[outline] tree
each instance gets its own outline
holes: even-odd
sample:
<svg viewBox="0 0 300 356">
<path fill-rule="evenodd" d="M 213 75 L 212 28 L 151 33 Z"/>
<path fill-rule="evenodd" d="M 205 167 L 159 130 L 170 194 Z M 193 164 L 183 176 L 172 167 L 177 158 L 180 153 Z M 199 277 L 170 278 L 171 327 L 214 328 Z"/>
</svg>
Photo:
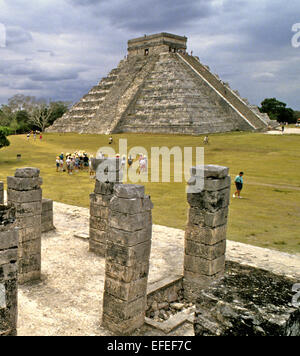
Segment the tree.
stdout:
<svg viewBox="0 0 300 356">
<path fill-rule="evenodd" d="M 295 122 L 294 119 L 294 112 L 291 108 L 287 108 L 285 103 L 279 101 L 275 98 L 266 98 L 261 104 L 260 112 L 267 113 L 272 120 L 276 120 L 279 122 L 286 122 L 291 123 Z"/>
<path fill-rule="evenodd" d="M 33 125 L 37 127 L 43 132 L 48 125 L 53 111 L 53 109 L 49 106 L 43 103 L 42 103 L 35 105 L 35 106 L 31 111 L 29 114 L 29 120 Z"/>
<path fill-rule="evenodd" d="M 300 111 L 294 111 L 294 120 L 296 123 L 299 118 L 300 120 Z"/>
<path fill-rule="evenodd" d="M 8 141 L 7 136 L 11 133 L 9 128 L 5 127 L 0 127 L 0 149 L 4 147 L 9 146 L 10 144 L 9 139 Z"/>
<path fill-rule="evenodd" d="M 56 101 L 58 102 L 50 102 L 50 107 L 52 108 L 52 112 L 49 121 L 49 125 L 52 125 L 56 120 L 64 115 L 69 109 L 72 103 L 70 102 Z"/>
</svg>

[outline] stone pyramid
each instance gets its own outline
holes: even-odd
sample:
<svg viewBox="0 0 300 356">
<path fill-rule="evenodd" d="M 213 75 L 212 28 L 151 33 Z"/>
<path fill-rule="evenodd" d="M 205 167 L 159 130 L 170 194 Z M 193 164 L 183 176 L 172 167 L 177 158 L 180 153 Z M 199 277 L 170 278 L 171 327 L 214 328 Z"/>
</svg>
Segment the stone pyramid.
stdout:
<svg viewBox="0 0 300 356">
<path fill-rule="evenodd" d="M 125 132 L 191 134 L 198 134 L 233 131 L 237 130 L 248 131 L 262 131 L 267 129 L 272 123 L 268 116 L 259 112 L 258 108 L 249 104 L 247 100 L 243 99 L 216 75 L 212 74 L 207 66 L 200 63 L 199 58 L 186 53 L 187 38 L 167 33 L 160 33 L 135 39 L 128 41 L 128 56 L 114 69 L 94 87 L 62 117 L 53 124 L 46 132 L 67 132 L 107 134 Z"/>
</svg>

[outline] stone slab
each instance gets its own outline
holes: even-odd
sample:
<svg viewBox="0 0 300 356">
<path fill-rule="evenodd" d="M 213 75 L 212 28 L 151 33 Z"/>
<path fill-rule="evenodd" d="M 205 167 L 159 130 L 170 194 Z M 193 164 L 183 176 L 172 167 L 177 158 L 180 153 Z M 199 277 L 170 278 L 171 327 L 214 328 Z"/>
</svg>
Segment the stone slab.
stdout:
<svg viewBox="0 0 300 356">
<path fill-rule="evenodd" d="M 194 208 L 206 210 L 208 212 L 215 212 L 221 209 L 229 206 L 230 200 L 230 190 L 231 189 L 227 188 L 222 190 L 216 191 L 204 191 L 200 193 L 192 194 L 188 194 L 187 197 L 188 202 L 191 207 Z"/>
<path fill-rule="evenodd" d="M 135 280 L 136 281 L 126 282 L 120 281 L 118 277 L 118 279 L 111 278 L 106 274 L 105 281 L 105 286 L 104 288 L 107 293 L 113 296 L 122 300 L 130 302 L 135 300 L 146 295 L 147 283 L 147 275 L 143 278 Z"/>
<path fill-rule="evenodd" d="M 39 189 L 28 191 L 18 191 L 10 189 L 8 189 L 8 201 L 14 203 L 23 203 L 36 202 L 40 202 L 42 199 L 42 191 L 43 190 Z"/>
<path fill-rule="evenodd" d="M 188 225 L 189 227 L 195 225 L 197 225 L 203 227 L 209 227 L 213 228 L 221 226 L 227 224 L 228 214 L 228 208 L 223 208 L 219 210 L 214 213 L 207 212 L 207 211 L 195 208 L 190 208 L 188 214 Z"/>
<path fill-rule="evenodd" d="M 133 266 L 128 267 L 123 265 L 121 265 L 113 261 L 112 262 L 107 259 L 106 260 L 106 265 L 105 270 L 106 276 L 108 276 L 112 278 L 117 279 L 122 282 L 129 283 L 145 277 L 148 276 L 149 270 L 149 262 L 142 262 Z"/>
<path fill-rule="evenodd" d="M 126 320 L 122 320 L 115 318 L 110 315 L 103 313 L 102 320 L 102 327 L 106 328 L 112 332 L 116 335 L 131 335 L 133 331 L 142 327 L 144 323 L 145 317 L 144 313 L 142 313 L 138 314 L 131 318 Z"/>
<path fill-rule="evenodd" d="M 93 203 L 97 205 L 101 205 L 107 207 L 108 207 L 112 196 L 111 194 L 107 195 L 100 194 L 96 193 L 94 193 L 90 195 L 90 200 L 91 204 Z"/>
<path fill-rule="evenodd" d="M 18 249 L 16 248 L 10 248 L 12 249 L 5 250 L 1 250 L 0 253 L 0 265 L 8 264 L 9 263 L 13 263 L 17 261 L 18 259 Z"/>
<path fill-rule="evenodd" d="M 227 227 L 227 225 L 223 225 L 215 228 L 203 227 L 196 225 L 188 225 L 186 228 L 185 235 L 185 239 L 193 241 L 198 243 L 202 243 L 206 245 L 214 245 L 226 239 Z"/>
<path fill-rule="evenodd" d="M 229 175 L 229 169 L 230 168 L 216 165 L 205 165 L 203 166 L 198 166 L 192 167 L 190 171 L 192 176 L 198 175 L 202 175 L 201 174 L 206 178 L 212 178 L 221 179 Z"/>
<path fill-rule="evenodd" d="M 7 185 L 8 189 L 12 189 L 18 191 L 28 191 L 36 189 L 39 189 L 42 184 L 43 183 L 42 178 L 38 177 L 34 178 L 23 178 L 11 177 L 7 177 Z"/>
<path fill-rule="evenodd" d="M 144 242 L 151 240 L 152 234 L 152 227 L 150 224 L 148 227 L 138 231 L 130 232 L 114 228 L 110 228 L 109 235 L 109 240 L 114 243 L 126 246 L 131 247 Z"/>
<path fill-rule="evenodd" d="M 225 254 L 226 250 L 226 240 L 224 240 L 214 245 L 207 245 L 199 243 L 189 240 L 185 240 L 185 254 L 187 255 L 199 257 L 204 258 L 208 260 L 215 260 L 215 259 L 220 257 Z"/>
<path fill-rule="evenodd" d="M 185 255 L 184 260 L 184 270 L 187 271 L 200 274 L 201 275 L 211 276 L 216 274 L 222 271 L 224 271 L 225 265 L 225 256 L 222 256 L 213 260 L 209 260 L 199 257 Z"/>
<path fill-rule="evenodd" d="M 109 223 L 111 228 L 114 228 L 130 232 L 132 232 L 144 229 L 148 224 L 152 225 L 151 213 L 149 212 L 145 212 L 132 215 L 120 213 L 115 211 L 111 211 L 109 217 Z"/>
<path fill-rule="evenodd" d="M 23 242 L 19 244 L 18 253 L 18 257 L 19 259 L 30 258 L 31 255 L 41 255 L 41 239 L 36 239 L 34 240 Z"/>
<path fill-rule="evenodd" d="M 11 230 L 4 231 L 0 231 L 0 250 L 11 249 L 9 248 L 17 247 L 18 245 L 18 229 L 9 229 Z"/>
<path fill-rule="evenodd" d="M 114 194 L 118 197 L 121 198 L 130 199 L 139 198 L 143 198 L 145 194 L 145 187 L 140 185 L 120 184 L 122 185 L 116 185 L 114 190 Z"/>
<path fill-rule="evenodd" d="M 113 195 L 114 187 L 115 184 L 113 183 L 104 183 L 97 180 L 96 180 L 95 184 L 94 193 L 104 195 L 111 196 Z"/>
<path fill-rule="evenodd" d="M 15 203 L 13 204 L 16 210 L 16 217 L 25 216 L 30 216 L 41 215 L 42 213 L 42 205 L 40 201 L 36 201 L 38 202 L 24 203 Z"/>
<path fill-rule="evenodd" d="M 145 242 L 132 247 L 127 247 L 114 243 L 110 241 L 107 241 L 107 248 L 106 255 L 107 261 L 129 267 L 134 266 L 149 260 L 150 253 L 151 247 L 151 241 Z"/>
<path fill-rule="evenodd" d="M 104 313 L 118 320 L 123 320 L 123 321 L 131 319 L 140 314 L 144 314 L 146 305 L 146 296 L 137 299 L 129 302 L 128 301 L 124 301 L 111 295 L 104 291 L 103 300 L 103 313 Z"/>
<path fill-rule="evenodd" d="M 103 219 L 108 219 L 109 213 L 109 208 L 99 204 L 96 204 L 92 202 L 90 204 L 90 215 L 95 217 L 99 217 Z"/>
<path fill-rule="evenodd" d="M 20 178 L 34 178 L 39 177 L 40 171 L 39 169 L 30 167 L 26 167 L 24 168 L 20 168 L 16 169 L 15 173 L 15 177 Z"/>
<path fill-rule="evenodd" d="M 139 198 L 133 198 L 129 199 L 121 198 L 115 196 L 111 199 L 110 204 L 110 210 L 122 213 L 130 214 L 130 215 L 139 213 L 153 209 L 153 205 L 149 197 Z"/>
<path fill-rule="evenodd" d="M 90 228 L 90 232 L 89 236 L 90 240 L 92 240 L 99 243 L 106 245 L 106 241 L 107 241 L 109 237 L 108 232 L 95 229 Z"/>
<path fill-rule="evenodd" d="M 43 198 L 42 201 L 42 209 L 43 213 L 47 211 L 53 211 L 53 200 Z"/>
<path fill-rule="evenodd" d="M 106 244 L 95 241 L 90 239 L 89 242 L 89 251 L 92 252 L 101 257 L 105 257 L 106 253 Z"/>
<path fill-rule="evenodd" d="M 6 264 L 0 265 L 0 282 L 4 282 L 8 280 L 15 279 L 17 279 L 18 273 L 17 263 L 10 263 Z"/>
</svg>

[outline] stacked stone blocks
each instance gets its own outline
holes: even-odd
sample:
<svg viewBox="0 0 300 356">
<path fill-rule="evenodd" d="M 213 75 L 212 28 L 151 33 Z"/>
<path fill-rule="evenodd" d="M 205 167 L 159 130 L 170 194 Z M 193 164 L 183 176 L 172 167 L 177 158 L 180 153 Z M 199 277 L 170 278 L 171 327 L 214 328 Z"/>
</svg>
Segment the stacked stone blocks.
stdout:
<svg viewBox="0 0 300 356">
<path fill-rule="evenodd" d="M 40 279 L 41 269 L 41 225 L 42 203 L 42 192 L 41 188 L 42 180 L 39 176 L 39 169 L 33 168 L 24 168 L 20 169 L 17 169 L 14 177 L 7 177 L 8 195 L 8 201 L 16 210 L 16 225 L 20 228 L 19 233 L 18 267 L 19 271 L 19 283 L 22 284 L 34 280 Z"/>
<path fill-rule="evenodd" d="M 129 334 L 136 329 L 142 326 L 144 322 L 146 307 L 147 285 L 148 279 L 152 232 L 152 215 L 151 211 L 153 206 L 149 197 L 144 195 L 144 187 L 135 185 L 115 185 L 114 195 L 110 203 L 109 216 L 109 238 L 107 242 L 106 261 L 105 288 L 103 302 L 103 316 L 102 320 L 103 326 L 117 334 Z"/>
<path fill-rule="evenodd" d="M 96 172 L 97 177 L 95 185 L 94 193 L 90 195 L 90 223 L 89 246 L 89 250 L 102 257 L 105 257 L 106 247 L 106 242 L 108 238 L 109 203 L 113 195 L 114 188 L 115 184 L 120 184 L 122 180 L 122 173 L 120 169 L 120 164 L 119 159 L 94 159 L 92 163 L 94 171 Z M 102 169 L 102 173 L 99 169 L 100 163 L 105 165 Z"/>
<path fill-rule="evenodd" d="M 48 232 L 53 230 L 54 229 L 53 218 L 53 201 L 49 199 L 42 199 L 42 214 L 41 218 L 42 228 L 42 233 Z"/>
<path fill-rule="evenodd" d="M 203 178 L 204 180 L 204 187 L 202 191 L 187 194 L 188 202 L 190 206 L 188 216 L 188 222 L 185 234 L 184 284 L 184 289 L 185 297 L 191 301 L 195 301 L 200 290 L 206 287 L 214 280 L 223 276 L 225 268 L 226 234 L 229 202 L 230 198 L 230 176 L 228 175 L 229 169 L 225 167 L 209 165 L 204 166 Z M 196 174 L 202 169 L 199 167 L 195 167 L 191 169 L 192 177 L 189 183 L 191 185 L 195 184 Z"/>
<path fill-rule="evenodd" d="M 3 204 L 4 204 L 4 183 L 0 181 L 0 205 Z"/>
<path fill-rule="evenodd" d="M 0 208 L 0 336 L 16 336 L 17 332 L 17 304 L 18 282 L 18 269 L 17 265 L 18 255 L 18 230 L 15 226 L 14 222 L 15 218 L 15 209 L 1 205 Z"/>
</svg>

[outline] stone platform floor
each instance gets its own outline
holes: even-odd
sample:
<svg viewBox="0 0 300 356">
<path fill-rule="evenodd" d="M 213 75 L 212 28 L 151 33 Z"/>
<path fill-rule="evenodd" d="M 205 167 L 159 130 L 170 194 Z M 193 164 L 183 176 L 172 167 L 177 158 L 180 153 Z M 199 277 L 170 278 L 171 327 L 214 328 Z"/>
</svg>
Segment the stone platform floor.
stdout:
<svg viewBox="0 0 300 356">
<path fill-rule="evenodd" d="M 18 335 L 36 336 L 41 335 L 57 335 L 61 336 L 74 335 L 112 335 L 101 327 L 102 296 L 104 283 L 105 260 L 88 251 L 88 240 L 76 238 L 75 234 L 88 233 L 89 209 L 71 206 L 60 203 L 54 203 L 54 222 L 56 230 L 42 235 L 42 282 L 19 286 L 19 308 Z M 169 276 L 182 274 L 183 268 L 183 261 L 184 231 L 166 227 L 154 225 L 149 282 L 150 284 Z M 300 282 L 300 256 L 288 254 L 234 242 L 228 240 L 227 259 L 269 270 L 275 273 L 288 275 Z M 186 323 L 168 335 L 192 336 L 194 331 L 191 323 Z M 163 333 L 146 326 L 136 332 L 136 335 L 164 335 Z"/>
</svg>

